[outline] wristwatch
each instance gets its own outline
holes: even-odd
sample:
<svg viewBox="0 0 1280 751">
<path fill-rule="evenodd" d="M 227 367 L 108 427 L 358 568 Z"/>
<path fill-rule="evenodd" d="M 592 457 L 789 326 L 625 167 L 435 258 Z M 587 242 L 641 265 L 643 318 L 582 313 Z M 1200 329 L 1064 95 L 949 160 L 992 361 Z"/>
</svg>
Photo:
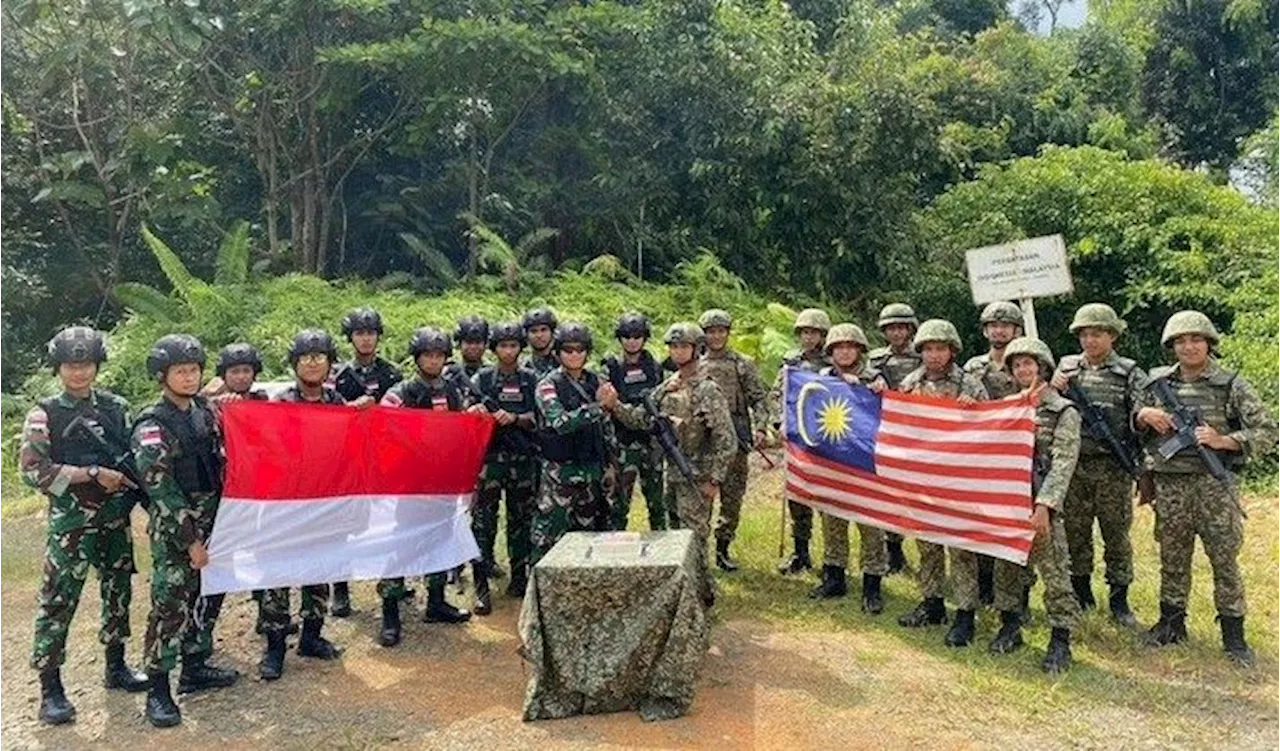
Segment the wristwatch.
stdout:
<svg viewBox="0 0 1280 751">
<path fill-rule="evenodd" d="M 100 467 L 97 465 L 92 465 L 88 468 L 87 473 L 89 479 L 95 483 L 98 483 L 98 479 L 100 472 Z"/>
</svg>

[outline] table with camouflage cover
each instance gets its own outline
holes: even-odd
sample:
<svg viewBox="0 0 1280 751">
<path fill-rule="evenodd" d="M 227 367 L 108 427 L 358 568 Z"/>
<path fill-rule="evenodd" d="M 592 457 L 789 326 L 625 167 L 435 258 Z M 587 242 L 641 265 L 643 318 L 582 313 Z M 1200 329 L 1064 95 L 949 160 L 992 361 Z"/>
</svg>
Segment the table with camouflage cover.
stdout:
<svg viewBox="0 0 1280 751">
<path fill-rule="evenodd" d="M 523 656 L 533 667 L 526 694 L 523 717 L 526 721 L 637 709 L 646 720 L 675 718 L 686 713 L 692 701 L 697 670 L 708 647 L 709 621 L 699 595 L 693 534 L 688 529 L 666 532 L 569 533 L 534 568 L 519 620 Z"/>
</svg>

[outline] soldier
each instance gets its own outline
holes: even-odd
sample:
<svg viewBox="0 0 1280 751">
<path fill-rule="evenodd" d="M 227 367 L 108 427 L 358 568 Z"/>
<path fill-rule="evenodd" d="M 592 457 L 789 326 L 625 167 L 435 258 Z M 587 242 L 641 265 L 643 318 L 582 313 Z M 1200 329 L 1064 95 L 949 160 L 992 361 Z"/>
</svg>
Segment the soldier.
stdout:
<svg viewBox="0 0 1280 751">
<path fill-rule="evenodd" d="M 1031 521 L 1035 535 L 1027 566 L 1036 568 L 1044 583 L 1044 598 L 1052 636 L 1042 666 L 1047 673 L 1056 674 L 1066 670 L 1071 663 L 1070 636 L 1077 623 L 1080 611 L 1071 588 L 1068 548 L 1061 509 L 1075 470 L 1081 442 L 1081 418 L 1074 404 L 1046 386 L 1046 380 L 1054 370 L 1054 360 L 1049 347 L 1037 338 L 1019 337 L 1008 343 L 1003 353 L 1003 367 L 1021 390 L 1037 399 L 1034 462 L 1038 485 L 1033 495 Z M 995 562 L 996 589 L 995 604 L 1001 615 L 1002 626 L 988 648 L 992 654 L 1006 654 L 1023 646 L 1021 631 L 1024 586 L 1027 576 L 1025 568 L 1004 560 Z"/>
<path fill-rule="evenodd" d="M 416 365 L 416 376 L 392 387 L 379 403 L 386 407 L 399 407 L 445 411 L 485 411 L 484 405 L 471 403 L 469 393 L 458 380 L 449 378 L 444 373 L 446 363 L 453 350 L 449 336 L 437 327 L 423 327 L 414 332 L 410 339 L 408 350 Z M 399 643 L 401 636 L 399 602 L 408 596 L 403 576 L 380 580 L 376 590 L 382 599 L 382 621 L 378 642 L 383 646 L 392 647 Z M 427 576 L 428 600 L 422 621 L 429 623 L 461 623 L 470 620 L 470 612 L 453 606 L 445 600 L 445 573 L 432 573 Z M 477 589 L 481 584 L 478 577 Z"/>
<path fill-rule="evenodd" d="M 783 367 L 779 369 L 770 395 L 775 417 L 774 430 L 781 430 L 780 417 L 783 411 L 782 402 L 786 368 L 790 367 L 817 372 L 830 365 L 822 349 L 826 335 L 831 326 L 827 312 L 811 308 L 800 311 L 793 330 L 801 346 L 799 350 L 793 350 L 784 356 Z M 778 573 L 793 574 L 812 569 L 808 545 L 811 537 L 813 510 L 808 506 L 788 498 L 787 507 L 791 516 L 794 548 L 792 556 L 778 565 Z"/>
<path fill-rule="evenodd" d="M 461 362 L 449 363 L 446 367 L 446 377 L 465 379 L 467 385 L 484 365 L 484 353 L 490 338 L 490 326 L 484 318 L 473 315 L 459 319 L 453 337 L 458 346 Z"/>
<path fill-rule="evenodd" d="M 682 527 L 693 531 L 702 600 L 708 608 L 715 603 L 714 585 L 706 561 L 712 505 L 738 446 L 727 401 L 719 386 L 708 377 L 699 357 L 699 349 L 704 345 L 704 333 L 695 323 L 686 322 L 671 325 L 664 338 L 677 371 L 663 382 L 655 394 L 655 402 L 661 413 L 671 420 L 681 451 L 688 459 L 694 470 L 696 487 L 671 465 L 665 472 L 668 495 L 676 500 Z M 634 428 L 645 428 L 652 420 L 642 405 L 625 404 L 611 385 L 602 389 L 601 404 L 613 412 L 624 424 Z"/>
<path fill-rule="evenodd" d="M 341 324 L 344 334 L 353 347 L 355 356 L 351 361 L 338 364 L 334 373 L 334 387 L 346 402 L 353 402 L 363 396 L 369 396 L 375 403 L 395 384 L 404 379 L 394 365 L 379 356 L 377 352 L 383 330 L 383 324 L 379 313 L 374 309 L 366 307 L 351 310 L 343 318 Z M 348 617 L 351 613 L 349 582 L 336 582 L 331 585 L 330 614 L 338 618 Z"/>
<path fill-rule="evenodd" d="M 607 531 L 610 517 L 608 505 L 617 481 L 617 450 L 612 421 L 600 405 L 601 385 L 605 382 L 595 373 L 585 368 L 592 346 L 592 334 L 585 324 L 570 321 L 556 330 L 555 347 L 560 365 L 540 380 L 536 390 L 542 460 L 539 492 L 531 527 L 532 552 L 530 566 L 534 566 L 567 531 Z"/>
<path fill-rule="evenodd" d="M 719 385 L 728 402 L 738 440 L 738 450 L 731 460 L 719 493 L 719 513 L 715 526 L 716 550 L 716 565 L 725 572 L 737 571 L 738 566 L 730 556 L 729 549 L 736 535 L 748 477 L 748 454 L 751 448 L 762 448 L 767 440 L 767 428 L 770 422 L 767 395 L 755 364 L 747 357 L 727 346 L 733 319 L 727 311 L 712 308 L 701 315 L 699 323 L 705 334 L 707 347 L 703 359 L 706 375 Z"/>
<path fill-rule="evenodd" d="M 1134 576 L 1130 529 L 1132 524 L 1134 482 L 1128 468 L 1119 465 L 1104 442 L 1087 434 L 1083 435 L 1079 461 L 1061 510 L 1071 561 L 1072 585 L 1081 608 L 1087 610 L 1096 605 L 1090 583 L 1093 566 L 1093 525 L 1096 517 L 1103 539 L 1111 618 L 1129 628 L 1137 628 L 1137 621 L 1128 604 L 1127 593 Z M 1079 308 L 1069 328 L 1080 343 L 1082 354 L 1063 357 L 1050 384 L 1060 392 L 1077 385 L 1091 403 L 1103 411 L 1114 437 L 1129 447 L 1137 443 L 1128 418 L 1139 400 L 1146 375 L 1135 361 L 1119 356 L 1114 349 L 1115 340 L 1125 332 L 1126 324 L 1108 304 L 1092 303 Z"/>
<path fill-rule="evenodd" d="M 1238 665 L 1251 666 L 1254 657 L 1244 638 L 1245 591 L 1237 561 L 1243 538 L 1243 512 L 1237 496 L 1238 471 L 1248 457 L 1270 454 L 1276 447 L 1276 424 L 1252 386 L 1236 373 L 1224 369 L 1213 355 L 1221 337 L 1212 322 L 1201 312 L 1188 310 L 1173 314 L 1164 327 L 1162 343 L 1176 354 L 1176 366 L 1154 368 L 1135 414 L 1135 425 L 1141 430 L 1147 452 L 1147 467 L 1154 472 L 1156 531 L 1161 560 L 1160 619 L 1146 636 L 1151 645 L 1178 643 L 1187 637 L 1185 622 L 1195 538 L 1199 536 L 1213 571 L 1215 602 L 1225 651 Z M 1195 445 L 1187 444 L 1167 457 L 1159 448 L 1173 437 L 1176 427 L 1169 411 L 1175 406 L 1160 399 L 1155 389 L 1167 383 L 1179 405 L 1198 411 L 1199 424 L 1194 429 Z M 1225 468 L 1223 480 L 1211 475 L 1199 448 L 1215 452 Z"/>
<path fill-rule="evenodd" d="M 910 305 L 902 303 L 890 303 L 881 309 L 878 320 L 878 326 L 889 345 L 872 351 L 868 354 L 869 366 L 879 371 L 891 389 L 898 389 L 902 379 L 921 365 L 921 359 L 912 346 L 912 340 L 919 326 L 916 314 Z M 902 547 L 903 537 L 895 532 L 885 532 L 888 560 L 888 574 L 899 573 L 906 569 L 906 562 Z"/>
<path fill-rule="evenodd" d="M 668 511 L 664 505 L 661 449 L 650 432 L 614 425 L 619 445 L 619 482 L 612 501 L 611 528 L 617 530 L 626 530 L 633 491 L 638 478 L 645 498 L 651 531 L 668 529 Z M 604 374 L 625 404 L 640 405 L 645 394 L 660 384 L 663 376 L 659 362 L 644 348 L 651 333 L 649 319 L 641 313 L 630 312 L 621 316 L 615 328 L 615 336 L 622 347 L 622 359 L 610 355 L 602 360 Z"/>
<path fill-rule="evenodd" d="M 521 323 L 513 322 L 495 324 L 490 334 L 490 347 L 497 359 L 497 365 L 483 367 L 472 381 L 474 389 L 498 423 L 486 456 L 477 502 L 473 514 L 473 530 L 482 551 L 482 564 L 493 560 L 498 523 L 498 507 L 505 493 L 508 555 L 512 573 L 507 592 L 510 597 L 522 597 L 527 584 L 530 528 L 537 468 L 535 389 L 538 377 L 530 370 L 519 366 L 519 358 L 526 341 Z M 474 610 L 479 616 L 491 612 L 487 573 L 475 569 L 476 603 Z"/>
<path fill-rule="evenodd" d="M 198 394 L 206 360 L 204 349 L 193 336 L 178 334 L 161 337 L 152 347 L 147 358 L 148 373 L 162 385 L 162 399 L 139 414 L 132 441 L 133 452 L 150 499 L 150 531 L 153 566 L 151 581 L 151 606 L 145 643 L 149 684 L 145 716 L 155 727 L 169 727 L 181 723 L 181 714 L 170 693 L 169 673 L 182 655 L 179 694 L 231 685 L 239 678 L 238 671 L 213 667 L 205 662 L 212 652 L 212 629 L 222 603 L 222 596 L 200 599 L 200 570 L 208 563 L 207 545 L 220 499 L 222 476 L 222 451 L 217 416 L 207 400 Z"/>
<path fill-rule="evenodd" d="M 989 351 L 971 358 L 964 364 L 964 370 L 981 381 L 991 399 L 1000 399 L 1017 392 L 1016 384 L 1003 367 L 1005 347 L 1015 338 L 1023 335 L 1023 318 L 1021 310 L 1017 305 L 1006 301 L 997 301 L 987 305 L 980 314 L 980 323 L 983 335 L 989 343 Z M 978 554 L 979 576 L 979 598 L 981 603 L 991 605 L 994 601 L 993 557 Z"/>
<path fill-rule="evenodd" d="M 556 315 L 550 308 L 540 307 L 529 310 L 524 316 L 523 325 L 530 350 L 530 355 L 524 365 L 541 378 L 556 368 L 559 364 L 555 348 L 555 335 L 558 324 Z"/>
<path fill-rule="evenodd" d="M 40 722 L 60 725 L 74 720 L 75 708 L 66 697 L 60 676 L 68 633 L 90 565 L 97 569 L 102 603 L 100 639 L 106 650 L 104 686 L 134 692 L 147 689 L 146 677 L 129 669 L 124 660 L 125 643 L 130 634 L 131 575 L 135 572 L 129 515 L 137 499 L 136 484 L 115 467 L 121 454 L 128 455 L 128 404 L 123 399 L 94 385 L 98 370 L 107 357 L 103 333 L 79 326 L 63 329 L 48 344 L 48 356 L 63 389 L 57 396 L 41 400 L 25 417 L 19 460 L 24 482 L 47 495 L 49 504 L 43 577 L 39 593 L 31 667 L 39 671 L 41 684 Z"/>
<path fill-rule="evenodd" d="M 850 323 L 834 325 L 825 339 L 825 351 L 833 365 L 820 371 L 822 375 L 839 377 L 847 382 L 865 385 L 876 393 L 882 393 L 888 386 L 880 372 L 863 364 L 869 344 L 862 328 Z M 824 557 L 821 583 L 809 593 L 815 599 L 842 597 L 847 593 L 846 570 L 848 562 L 848 520 L 823 512 Z M 865 524 L 858 524 L 860 540 L 860 567 L 862 571 L 862 611 L 877 615 L 884 610 L 880 583 L 888 568 L 884 530 Z"/>
<path fill-rule="evenodd" d="M 913 340 L 913 347 L 922 358 L 922 365 L 903 379 L 900 385 L 901 391 L 956 399 L 962 406 L 989 398 L 980 380 L 963 371 L 955 360 L 963 347 L 955 326 L 951 322 L 939 319 L 930 319 L 921 324 Z M 922 600 L 914 610 L 899 619 L 899 624 L 906 627 L 918 627 L 945 623 L 947 618 L 943 595 L 947 565 L 947 548 L 938 544 L 917 540 L 920 563 L 919 578 Z M 950 549 L 954 600 L 957 606 L 956 619 L 944 640 L 948 646 L 966 646 L 973 640 L 974 616 L 978 601 L 977 561 L 974 553 L 959 549 Z"/>
<path fill-rule="evenodd" d="M 374 403 L 370 396 L 364 395 L 349 403 L 332 387 L 325 384 L 337 355 L 332 336 L 322 330 L 308 329 L 297 333 L 288 353 L 289 359 L 296 381 L 275 399 L 284 402 L 347 405 L 365 409 Z M 289 587 L 266 590 L 262 601 L 261 614 L 266 630 L 266 647 L 258 668 L 262 680 L 276 680 L 282 675 L 287 632 L 289 624 Z M 300 608 L 303 624 L 297 650 L 298 655 L 326 660 L 338 659 L 342 650 L 321 635 L 329 592 L 327 583 L 301 586 Z"/>
</svg>

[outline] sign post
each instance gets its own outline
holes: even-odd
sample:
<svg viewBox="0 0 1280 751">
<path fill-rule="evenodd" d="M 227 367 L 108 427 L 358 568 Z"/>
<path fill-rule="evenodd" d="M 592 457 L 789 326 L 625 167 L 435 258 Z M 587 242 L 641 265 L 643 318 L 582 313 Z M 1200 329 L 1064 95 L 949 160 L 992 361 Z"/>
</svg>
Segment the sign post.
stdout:
<svg viewBox="0 0 1280 751">
<path fill-rule="evenodd" d="M 974 304 L 981 305 L 1000 300 L 1018 300 L 1023 312 L 1025 335 L 1038 338 L 1033 298 L 1072 293 L 1073 287 L 1064 239 L 1058 234 L 967 250 L 966 263 Z"/>
</svg>

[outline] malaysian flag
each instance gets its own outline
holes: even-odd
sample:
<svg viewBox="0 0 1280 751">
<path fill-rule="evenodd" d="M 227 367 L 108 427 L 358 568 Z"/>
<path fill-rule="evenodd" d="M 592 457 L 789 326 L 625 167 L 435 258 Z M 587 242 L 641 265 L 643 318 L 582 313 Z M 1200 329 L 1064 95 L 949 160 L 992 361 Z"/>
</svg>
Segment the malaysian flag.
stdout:
<svg viewBox="0 0 1280 751">
<path fill-rule="evenodd" d="M 1028 397 L 1020 396 L 964 407 L 952 400 L 886 391 L 879 396 L 861 384 L 850 384 L 839 378 L 787 369 L 784 420 L 787 443 L 786 482 L 787 496 L 816 510 L 911 537 L 982 553 L 1025 565 L 1035 535 L 1030 526 L 1035 407 Z"/>
</svg>

